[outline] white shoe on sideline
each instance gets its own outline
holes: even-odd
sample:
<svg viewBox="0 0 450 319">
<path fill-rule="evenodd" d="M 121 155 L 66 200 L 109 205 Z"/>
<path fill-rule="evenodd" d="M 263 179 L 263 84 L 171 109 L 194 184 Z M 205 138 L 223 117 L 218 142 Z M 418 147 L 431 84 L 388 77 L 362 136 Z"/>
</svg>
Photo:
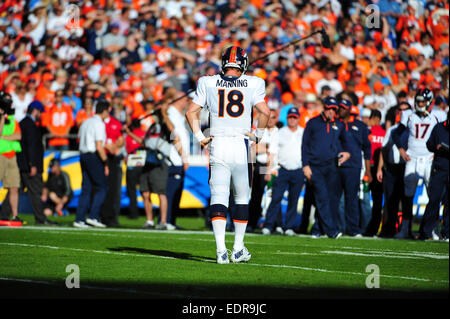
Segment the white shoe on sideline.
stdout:
<svg viewBox="0 0 450 319">
<path fill-rule="evenodd" d="M 336 239 L 340 239 L 338 238 L 342 237 L 343 233 L 342 235 L 342 232 L 339 232 L 339 233 L 335 235 L 336 236 L 332 238 Z"/>
<path fill-rule="evenodd" d="M 174 230 L 177 228 L 175 226 L 169 223 L 166 224 L 166 229 L 169 230 Z"/>
<path fill-rule="evenodd" d="M 86 229 L 87 228 L 92 228 L 84 222 L 82 221 L 78 222 L 74 221 L 76 222 L 73 222 L 73 227 Z"/>
<path fill-rule="evenodd" d="M 294 231 L 291 229 L 287 229 L 284 233 L 284 235 L 290 236 L 294 236 L 296 235 Z"/>
<path fill-rule="evenodd" d="M 271 233 L 271 231 L 267 228 L 262 228 L 262 234 L 265 235 L 270 235 Z"/>
<path fill-rule="evenodd" d="M 87 218 L 86 220 L 86 224 L 87 224 L 94 227 L 102 228 L 106 228 L 106 225 L 102 223 L 95 219 L 93 219 Z"/>
<path fill-rule="evenodd" d="M 276 227 L 275 232 L 277 234 L 283 235 L 284 233 L 283 229 L 281 228 L 283 227 Z"/>
<path fill-rule="evenodd" d="M 436 241 L 440 240 L 440 238 L 439 234 L 434 230 L 436 229 L 433 229 L 432 234 L 432 238 L 435 242 Z"/>
</svg>

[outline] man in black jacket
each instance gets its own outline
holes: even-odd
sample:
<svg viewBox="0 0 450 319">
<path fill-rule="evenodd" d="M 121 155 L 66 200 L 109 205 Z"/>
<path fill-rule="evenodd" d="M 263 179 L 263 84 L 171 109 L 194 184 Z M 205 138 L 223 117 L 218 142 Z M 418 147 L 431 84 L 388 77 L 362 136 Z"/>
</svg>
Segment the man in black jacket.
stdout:
<svg viewBox="0 0 450 319">
<path fill-rule="evenodd" d="M 316 206 L 318 213 L 316 216 L 316 220 L 311 231 L 312 237 L 318 237 L 325 233 L 330 238 L 338 238 L 342 236 L 342 232 L 338 230 L 336 223 L 339 199 L 337 196 L 338 178 L 338 167 L 350 158 L 350 153 L 344 150 L 343 145 L 348 145 L 350 136 L 343 123 L 335 120 L 336 113 L 339 108 L 339 104 L 335 97 L 327 97 L 322 100 L 324 110 L 321 114 L 309 120 L 304 131 L 302 141 L 302 161 L 304 174 L 308 181 L 312 184 Z"/>
<path fill-rule="evenodd" d="M 448 213 L 448 195 L 449 173 L 449 115 L 447 112 L 447 120 L 439 123 L 434 127 L 426 144 L 429 151 L 434 153 L 434 157 L 432 167 L 429 190 L 428 191 L 429 201 L 426 207 L 420 226 L 420 239 L 433 239 L 433 231 L 439 218 L 439 211 L 441 202 L 443 202 L 444 207 L 443 226 L 442 224 L 441 238 L 448 241 L 449 235 L 449 230 L 448 226 L 449 222 Z"/>
<path fill-rule="evenodd" d="M 42 177 L 43 167 L 43 161 L 44 149 L 40 130 L 36 123 L 40 118 L 41 114 L 44 110 L 42 103 L 38 101 L 32 101 L 28 107 L 27 114 L 25 118 L 19 123 L 22 133 L 21 144 L 22 152 L 17 154 L 17 161 L 20 172 L 22 187 L 26 187 L 28 193 L 35 218 L 35 225 L 59 225 L 47 219 L 43 211 L 42 199 L 43 183 Z"/>
</svg>

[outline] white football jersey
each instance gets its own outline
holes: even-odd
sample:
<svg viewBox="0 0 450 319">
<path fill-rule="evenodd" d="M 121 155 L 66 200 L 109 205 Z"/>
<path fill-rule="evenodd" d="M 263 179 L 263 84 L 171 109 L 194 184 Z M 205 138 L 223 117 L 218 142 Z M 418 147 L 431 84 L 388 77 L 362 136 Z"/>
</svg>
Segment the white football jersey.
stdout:
<svg viewBox="0 0 450 319">
<path fill-rule="evenodd" d="M 252 109 L 257 104 L 265 101 L 265 84 L 264 80 L 256 76 L 242 75 L 239 77 L 226 76 L 218 74 L 213 76 L 204 76 L 199 78 L 196 91 L 193 98 L 193 102 L 203 107 L 207 108 L 210 114 L 210 135 L 215 136 L 231 136 L 244 135 L 251 131 L 252 119 Z"/>
<path fill-rule="evenodd" d="M 409 110 L 402 113 L 401 123 L 406 126 L 409 132 L 408 143 L 408 148 L 407 152 L 409 156 L 415 157 L 430 156 L 434 154 L 427 150 L 426 144 L 427 140 L 428 140 L 432 130 L 437 123 L 438 123 L 438 119 L 434 115 L 430 114 L 423 117 L 419 117 L 417 113 Z"/>
</svg>

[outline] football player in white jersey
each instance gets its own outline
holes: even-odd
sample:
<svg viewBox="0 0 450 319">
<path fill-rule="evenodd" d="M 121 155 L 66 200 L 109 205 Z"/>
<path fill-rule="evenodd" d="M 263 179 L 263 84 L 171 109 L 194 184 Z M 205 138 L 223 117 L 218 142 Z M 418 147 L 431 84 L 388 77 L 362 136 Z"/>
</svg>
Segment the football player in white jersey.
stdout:
<svg viewBox="0 0 450 319">
<path fill-rule="evenodd" d="M 258 141 L 262 136 L 267 125 L 270 111 L 265 101 L 265 81 L 259 77 L 245 75 L 248 65 L 248 58 L 246 53 L 241 47 L 233 46 L 226 49 L 222 55 L 222 73 L 212 76 L 204 76 L 199 78 L 195 94 L 187 112 L 186 117 L 194 135 L 203 147 L 209 145 L 210 159 L 210 176 L 209 183 L 211 192 L 210 209 L 212 221 L 212 225 L 217 247 L 217 262 L 221 264 L 229 263 L 228 251 L 225 244 L 226 215 L 229 205 L 230 185 L 232 186 L 236 207 L 233 218 L 235 237 L 231 258 L 232 262 L 247 261 L 252 257 L 244 245 L 244 240 L 249 214 L 248 209 L 251 181 L 251 164 L 249 139 Z M 210 136 L 206 138 L 199 127 L 199 118 L 200 112 L 203 107 L 208 109 L 210 116 Z M 253 106 L 258 110 L 258 128 L 255 135 L 250 134 L 252 124 L 253 112 Z"/>
<path fill-rule="evenodd" d="M 434 126 L 439 122 L 437 118 L 431 112 L 433 101 L 433 94 L 428 88 L 422 88 L 417 90 L 415 97 L 415 110 L 402 112 L 401 122 L 392 137 L 399 150 L 400 156 L 406 161 L 404 181 L 407 207 L 403 207 L 402 223 L 400 232 L 394 237 L 399 238 L 412 238 L 411 227 L 413 204 L 413 200 L 419 179 L 423 179 L 427 189 L 430 176 L 433 154 L 426 148 L 426 143 Z M 402 133 L 407 130 L 408 134 L 407 151 L 402 144 L 401 146 L 400 137 Z"/>
</svg>

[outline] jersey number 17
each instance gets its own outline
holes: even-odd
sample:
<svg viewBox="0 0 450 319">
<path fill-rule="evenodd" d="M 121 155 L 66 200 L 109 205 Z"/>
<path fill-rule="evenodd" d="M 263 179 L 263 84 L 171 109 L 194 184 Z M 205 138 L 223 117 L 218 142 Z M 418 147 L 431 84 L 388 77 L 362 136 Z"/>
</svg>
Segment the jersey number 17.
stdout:
<svg viewBox="0 0 450 319">
<path fill-rule="evenodd" d="M 422 123 L 420 124 L 415 124 L 415 138 L 418 139 L 424 139 L 428 130 L 430 126 L 431 125 L 426 123 Z M 420 128 L 424 128 L 422 134 L 420 134 Z"/>
</svg>

